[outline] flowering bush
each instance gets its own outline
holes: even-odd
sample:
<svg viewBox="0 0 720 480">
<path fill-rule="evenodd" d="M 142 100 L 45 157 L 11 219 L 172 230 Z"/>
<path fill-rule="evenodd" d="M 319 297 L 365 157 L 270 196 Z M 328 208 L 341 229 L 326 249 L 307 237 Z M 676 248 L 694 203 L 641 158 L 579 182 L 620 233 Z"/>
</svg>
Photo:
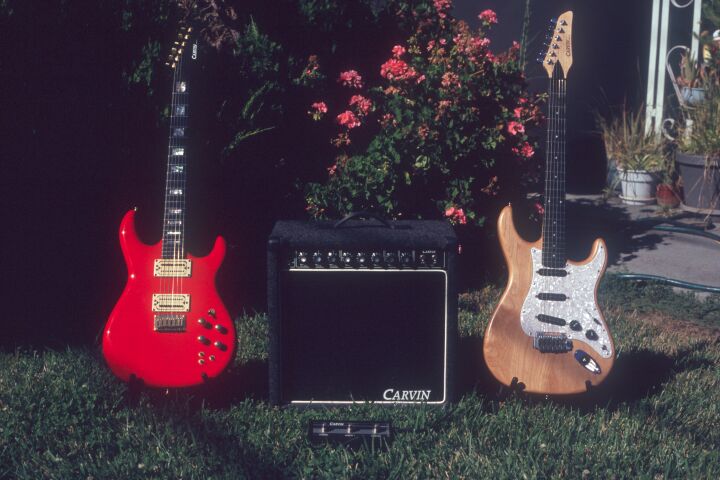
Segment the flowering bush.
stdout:
<svg viewBox="0 0 720 480">
<path fill-rule="evenodd" d="M 519 44 L 500 54 L 491 53 L 487 30 L 499 21 L 493 10 L 486 10 L 478 15 L 480 26 L 475 29 L 451 16 L 451 0 L 416 2 L 391 2 L 397 16 L 409 27 L 406 40 L 394 46 L 375 72 L 350 70 L 339 73 L 338 82 L 346 93 L 347 103 L 325 107 L 338 112 L 334 117 L 338 130 L 331 142 L 338 150 L 325 182 L 308 184 L 306 192 L 307 209 L 313 216 L 338 216 L 357 209 L 376 211 L 395 217 L 447 218 L 455 224 L 482 223 L 482 210 L 488 198 L 517 188 L 534 169 L 535 145 L 527 136 L 526 128 L 540 122 L 539 99 L 529 96 L 517 58 Z M 309 107 L 313 118 L 320 120 L 319 108 L 314 104 Z"/>
</svg>

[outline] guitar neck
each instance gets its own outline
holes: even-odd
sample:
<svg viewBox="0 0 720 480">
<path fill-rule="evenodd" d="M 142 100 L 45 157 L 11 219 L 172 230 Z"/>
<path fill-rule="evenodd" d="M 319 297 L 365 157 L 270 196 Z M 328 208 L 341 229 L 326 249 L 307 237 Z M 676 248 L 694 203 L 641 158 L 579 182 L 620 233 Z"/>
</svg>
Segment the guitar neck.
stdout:
<svg viewBox="0 0 720 480">
<path fill-rule="evenodd" d="M 184 258 L 186 176 L 187 162 L 187 139 L 189 85 L 185 77 L 183 65 L 184 60 L 181 56 L 174 71 L 171 107 L 170 126 L 165 196 L 165 202 L 163 222 L 162 253 L 162 258 Z"/>
<path fill-rule="evenodd" d="M 566 80 L 558 64 L 556 64 L 550 79 L 546 157 L 545 194 L 545 213 L 543 221 L 543 255 L 542 262 L 545 267 L 552 268 L 564 268 L 567 260 L 566 253 L 565 211 L 566 177 L 565 169 L 566 157 Z"/>
</svg>

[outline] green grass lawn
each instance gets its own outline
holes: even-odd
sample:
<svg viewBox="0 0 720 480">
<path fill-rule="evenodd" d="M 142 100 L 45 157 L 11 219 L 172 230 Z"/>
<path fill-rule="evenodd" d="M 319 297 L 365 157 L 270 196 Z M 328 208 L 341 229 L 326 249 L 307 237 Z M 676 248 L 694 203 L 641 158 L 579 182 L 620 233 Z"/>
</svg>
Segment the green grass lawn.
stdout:
<svg viewBox="0 0 720 480">
<path fill-rule="evenodd" d="M 356 406 L 336 409 L 280 409 L 267 405 L 266 352 L 266 318 L 262 315 L 244 317 L 237 322 L 241 337 L 237 362 L 222 379 L 205 391 L 161 392 L 131 392 L 107 370 L 98 348 L 35 352 L 25 350 L 0 354 L 0 478 L 114 479 L 137 478 L 334 478 L 650 478 L 720 478 L 720 299 L 716 295 L 701 302 L 663 287 L 638 285 L 611 278 L 604 283 L 600 298 L 619 353 L 615 370 L 594 396 L 583 396 L 572 402 L 504 395 L 488 377 L 479 360 L 481 335 L 499 291 L 495 287 L 462 295 L 460 319 L 460 396 L 449 408 Z M 389 419 L 402 430 L 386 448 L 363 444 L 353 449 L 337 445 L 310 446 L 306 437 L 307 421 L 311 419 Z"/>
</svg>

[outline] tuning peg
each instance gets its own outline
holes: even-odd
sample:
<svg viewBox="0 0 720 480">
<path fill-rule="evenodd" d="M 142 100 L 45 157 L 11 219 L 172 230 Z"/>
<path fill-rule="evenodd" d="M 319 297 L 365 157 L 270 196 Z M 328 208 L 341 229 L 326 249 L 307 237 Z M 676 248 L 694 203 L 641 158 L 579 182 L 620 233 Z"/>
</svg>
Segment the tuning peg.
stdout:
<svg viewBox="0 0 720 480">
<path fill-rule="evenodd" d="M 552 65 L 556 62 L 551 59 L 548 59 L 547 62 L 548 65 Z"/>
<path fill-rule="evenodd" d="M 563 38 L 559 35 L 558 35 L 553 38 L 557 41 L 563 40 L 561 39 Z"/>
<path fill-rule="evenodd" d="M 561 20 L 560 23 L 560 25 L 564 26 L 567 25 L 567 21 L 563 20 Z"/>
</svg>

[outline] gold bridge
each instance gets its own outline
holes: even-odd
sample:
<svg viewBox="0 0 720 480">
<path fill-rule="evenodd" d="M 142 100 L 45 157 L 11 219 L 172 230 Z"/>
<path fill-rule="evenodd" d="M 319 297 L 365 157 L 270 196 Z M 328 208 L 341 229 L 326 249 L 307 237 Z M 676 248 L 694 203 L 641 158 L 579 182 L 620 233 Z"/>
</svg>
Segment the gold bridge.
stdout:
<svg viewBox="0 0 720 480">
<path fill-rule="evenodd" d="M 191 261 L 188 259 L 155 259 L 154 264 L 153 275 L 156 277 L 191 277 Z"/>
<path fill-rule="evenodd" d="M 152 312 L 188 312 L 190 309 L 190 294 L 152 294 Z"/>
</svg>

